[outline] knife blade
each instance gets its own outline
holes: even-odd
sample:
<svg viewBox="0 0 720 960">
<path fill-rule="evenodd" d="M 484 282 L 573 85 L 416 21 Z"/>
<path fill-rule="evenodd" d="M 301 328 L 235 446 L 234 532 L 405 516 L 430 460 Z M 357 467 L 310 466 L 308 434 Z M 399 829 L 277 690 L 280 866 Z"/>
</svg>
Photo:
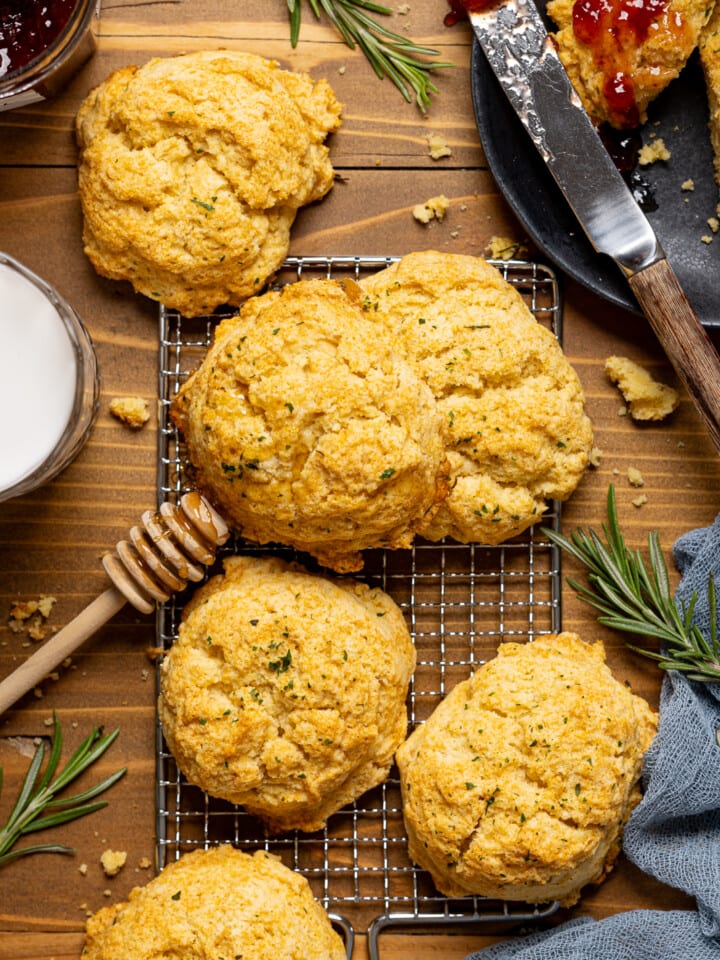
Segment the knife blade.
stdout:
<svg viewBox="0 0 720 960">
<path fill-rule="evenodd" d="M 510 102 L 595 250 L 612 258 L 626 276 L 643 312 L 701 415 L 716 449 L 720 452 L 720 360 L 710 338 L 691 307 L 649 221 L 643 213 L 607 151 L 596 128 L 584 108 L 557 53 L 557 49 L 533 0 L 461 0 L 477 39 L 493 71 Z"/>
</svg>

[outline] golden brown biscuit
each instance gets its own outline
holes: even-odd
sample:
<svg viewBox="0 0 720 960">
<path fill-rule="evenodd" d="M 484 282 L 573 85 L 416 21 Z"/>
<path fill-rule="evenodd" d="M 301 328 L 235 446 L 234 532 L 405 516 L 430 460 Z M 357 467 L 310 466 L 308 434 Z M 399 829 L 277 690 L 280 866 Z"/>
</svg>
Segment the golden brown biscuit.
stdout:
<svg viewBox="0 0 720 960">
<path fill-rule="evenodd" d="M 182 386 L 170 413 L 184 435 L 198 483 L 228 521 L 250 541 L 286 543 L 315 557 L 323 564 L 341 573 L 362 568 L 361 551 L 369 547 L 406 547 L 447 490 L 446 467 L 438 413 L 431 392 L 407 363 L 394 353 L 389 338 L 371 322 L 356 301 L 356 291 L 332 280 L 303 280 L 246 302 L 238 316 L 222 322 L 201 368 Z"/>
<path fill-rule="evenodd" d="M 563 64 L 588 113 L 598 123 L 607 122 L 618 129 L 631 128 L 645 122 L 649 103 L 678 75 L 696 46 L 699 33 L 713 7 L 714 0 L 670 0 L 665 4 L 633 3 L 629 0 L 549 0 L 546 10 L 559 29 L 554 35 Z"/>
<path fill-rule="evenodd" d="M 258 291 L 281 264 L 288 250 L 290 229 L 299 207 L 325 195 L 333 184 L 333 170 L 324 138 L 340 124 L 340 106 L 327 82 L 281 70 L 276 63 L 248 53 L 204 51 L 171 58 L 155 58 L 143 66 L 120 68 L 90 93 L 81 106 L 75 123 L 79 148 L 79 187 L 84 217 L 84 249 L 98 273 L 116 280 L 130 280 L 135 290 L 191 316 L 209 312 L 222 303 L 237 304 Z"/>
<path fill-rule="evenodd" d="M 716 4 L 710 17 L 701 32 L 698 43 L 700 58 L 705 78 L 709 108 L 709 126 L 714 155 L 715 179 L 720 186 L 720 5 Z"/>
<path fill-rule="evenodd" d="M 389 328 L 399 348 L 431 388 L 440 411 L 443 435 L 451 472 L 451 491 L 422 533 L 434 541 L 448 535 L 462 542 L 499 543 L 521 532 L 540 519 L 549 499 L 566 500 L 575 489 L 585 471 L 592 446 L 592 427 L 585 413 L 582 386 L 554 336 L 537 322 L 516 290 L 483 258 L 426 251 L 408 255 L 385 270 L 362 281 L 367 315 Z"/>
<path fill-rule="evenodd" d="M 212 848 L 195 850 L 168 864 L 160 874 L 143 886 L 133 888 L 127 901 L 104 907 L 87 920 L 83 959 L 88 960 L 139 960 L 143 958 L 178 957 L 209 960 L 251 957 L 255 960 L 292 960 L 300 956 L 307 960 L 345 960 L 346 953 L 341 936 L 333 929 L 326 912 L 313 896 L 306 878 L 284 866 L 280 860 L 263 850 L 251 856 L 227 845 Z"/>
<path fill-rule="evenodd" d="M 321 829 L 329 815 L 387 778 L 395 750 L 407 733 L 406 695 L 416 653 L 401 611 L 385 592 L 348 580 L 330 580 L 276 558 L 233 557 L 225 561 L 225 576 L 213 578 L 195 594 L 185 611 L 178 638 L 162 663 L 159 708 L 164 734 L 181 770 L 189 780 L 210 794 L 237 803 L 262 819 L 270 831 Z"/>
<path fill-rule="evenodd" d="M 605 663 L 602 644 L 587 645 L 574 634 L 565 633 L 528 642 L 501 644 L 497 656 L 452 690 L 423 726 L 418 727 L 397 752 L 410 857 L 431 873 L 437 888 L 447 896 L 479 895 L 507 900 L 576 902 L 584 884 L 601 882 L 619 853 L 621 829 L 640 796 L 638 784 L 642 759 L 656 731 L 656 716 L 646 703 L 613 678 Z"/>
</svg>

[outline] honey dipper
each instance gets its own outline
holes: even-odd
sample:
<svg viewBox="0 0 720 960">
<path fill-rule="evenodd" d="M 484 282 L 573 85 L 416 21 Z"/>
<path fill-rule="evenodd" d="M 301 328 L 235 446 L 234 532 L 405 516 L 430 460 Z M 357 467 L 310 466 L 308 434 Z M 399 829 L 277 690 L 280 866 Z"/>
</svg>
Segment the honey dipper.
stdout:
<svg viewBox="0 0 720 960">
<path fill-rule="evenodd" d="M 190 581 L 198 582 L 203 578 L 206 566 L 214 562 L 216 549 L 228 540 L 230 533 L 223 519 L 199 493 L 194 491 L 184 495 L 177 505 L 165 501 L 156 512 L 148 510 L 142 515 L 141 523 L 130 530 L 130 539 L 118 542 L 114 552 L 104 556 L 102 562 L 112 584 L 72 620 L 0 683 L 0 714 L 43 679 L 128 602 L 142 613 L 152 613 L 156 603 L 166 601 Z"/>
</svg>

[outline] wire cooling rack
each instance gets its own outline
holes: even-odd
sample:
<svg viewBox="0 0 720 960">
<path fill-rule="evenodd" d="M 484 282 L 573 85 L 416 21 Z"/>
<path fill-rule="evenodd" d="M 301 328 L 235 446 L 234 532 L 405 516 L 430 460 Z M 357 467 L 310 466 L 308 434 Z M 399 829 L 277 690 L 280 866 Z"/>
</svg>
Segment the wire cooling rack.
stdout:
<svg viewBox="0 0 720 960">
<path fill-rule="evenodd" d="M 287 866 L 303 874 L 341 932 L 350 958 L 356 928 L 367 928 L 370 960 L 379 957 L 379 935 L 390 927 L 531 922 L 550 915 L 558 905 L 533 906 L 469 897 L 451 901 L 438 893 L 428 874 L 409 861 L 397 771 L 394 767 L 387 781 L 329 818 L 326 828 L 312 835 L 296 832 L 266 838 L 261 823 L 241 808 L 208 796 L 184 781 L 157 727 L 157 859 L 159 868 L 189 850 L 228 841 L 248 853 L 261 849 L 277 854 Z M 366 550 L 362 579 L 387 591 L 403 610 L 417 648 L 417 666 L 409 690 L 408 709 L 411 728 L 424 721 L 452 687 L 494 654 L 499 643 L 508 640 L 530 641 L 540 634 L 560 631 L 560 560 L 557 548 L 533 528 L 521 536 L 497 547 L 417 541 L 409 551 Z M 169 418 L 169 404 L 183 381 L 203 358 L 222 312 L 192 320 L 160 307 L 160 400 L 158 502 L 178 499 L 189 488 L 182 442 Z M 546 266 L 522 261 L 493 262 L 522 295 L 533 314 L 561 340 L 561 306 L 557 279 Z M 396 257 L 308 257 L 288 259 L 275 279 L 278 285 L 306 277 L 359 278 L 388 266 Z M 158 635 L 161 647 L 167 649 L 175 640 L 182 612 L 182 596 L 159 606 Z M 236 540 L 221 552 L 273 553 L 291 557 L 291 550 L 262 548 Z M 546 526 L 560 527 L 558 503 L 543 517 Z"/>
</svg>

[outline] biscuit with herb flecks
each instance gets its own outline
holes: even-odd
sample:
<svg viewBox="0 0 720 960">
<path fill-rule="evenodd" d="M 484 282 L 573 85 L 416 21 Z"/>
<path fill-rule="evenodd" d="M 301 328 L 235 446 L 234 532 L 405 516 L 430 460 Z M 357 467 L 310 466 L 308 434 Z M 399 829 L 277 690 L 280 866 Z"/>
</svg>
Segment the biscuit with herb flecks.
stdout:
<svg viewBox="0 0 720 960">
<path fill-rule="evenodd" d="M 291 226 L 300 207 L 327 194 L 335 177 L 324 139 L 340 125 L 340 105 L 327 81 L 280 69 L 277 63 L 251 54 L 234 51 L 203 51 L 175 57 L 154 59 L 140 67 L 119 68 L 85 98 L 76 117 L 79 187 L 84 218 L 83 237 L 85 252 L 98 273 L 114 280 L 130 280 L 135 290 L 190 317 L 210 312 L 220 304 L 238 304 L 259 291 L 287 255 Z"/>
<path fill-rule="evenodd" d="M 635 3 L 628 0 L 549 0 L 546 11 L 559 28 L 554 35 L 560 58 L 587 112 L 599 124 L 605 122 L 618 129 L 633 128 L 646 121 L 648 105 L 677 77 L 697 45 L 700 32 L 713 9 L 714 0 L 674 0 Z"/>
<path fill-rule="evenodd" d="M 261 850 L 251 855 L 224 844 L 213 848 L 195 850 L 166 865 L 156 878 L 131 890 L 127 901 L 103 907 L 87 920 L 83 960 L 134 960 L 173 957 L 200 960 L 251 958 L 258 960 L 346 960 L 346 951 L 341 936 L 334 930 L 326 912 L 314 898 L 307 880 L 271 854 Z"/>
<path fill-rule="evenodd" d="M 236 316 L 221 322 L 202 365 L 181 388 L 171 407 L 171 415 L 184 435 L 196 482 L 230 524 L 249 541 L 286 544 L 309 554 L 335 572 L 361 570 L 363 549 L 410 547 L 415 532 L 427 523 L 447 491 L 447 469 L 438 410 L 430 390 L 407 361 L 395 351 L 390 337 L 360 308 L 356 286 L 331 280 L 301 280 L 247 301 Z"/>
<path fill-rule="evenodd" d="M 525 643 L 502 643 L 496 656 L 458 684 L 397 751 L 410 857 L 431 873 L 438 890 L 450 897 L 477 895 L 504 900 L 574 904 L 586 883 L 599 883 L 608 874 L 619 852 L 622 827 L 640 798 L 639 780 L 643 757 L 656 732 L 657 716 L 647 703 L 610 674 L 601 643 L 587 644 L 574 634 L 564 632 Z"/>
<path fill-rule="evenodd" d="M 362 280 L 366 315 L 390 332 L 397 348 L 431 389 L 440 411 L 444 443 L 450 467 L 450 493 L 421 533 L 434 541 L 449 536 L 462 542 L 499 543 L 522 532 L 541 518 L 549 499 L 565 500 L 574 492 L 585 471 L 592 446 L 592 428 L 584 408 L 584 396 L 580 381 L 553 334 L 536 320 L 515 288 L 483 258 L 426 251 L 408 255 L 385 270 Z"/>
<path fill-rule="evenodd" d="M 240 804 L 263 821 L 270 831 L 321 829 L 329 815 L 387 778 L 395 750 L 407 733 L 406 694 L 415 663 L 415 649 L 400 609 L 384 591 L 347 579 L 330 579 L 275 558 L 229 557 L 224 572 L 199 589 L 184 612 L 178 638 L 162 663 L 159 709 L 164 735 L 181 770 L 191 782 L 214 796 Z"/>
</svg>

